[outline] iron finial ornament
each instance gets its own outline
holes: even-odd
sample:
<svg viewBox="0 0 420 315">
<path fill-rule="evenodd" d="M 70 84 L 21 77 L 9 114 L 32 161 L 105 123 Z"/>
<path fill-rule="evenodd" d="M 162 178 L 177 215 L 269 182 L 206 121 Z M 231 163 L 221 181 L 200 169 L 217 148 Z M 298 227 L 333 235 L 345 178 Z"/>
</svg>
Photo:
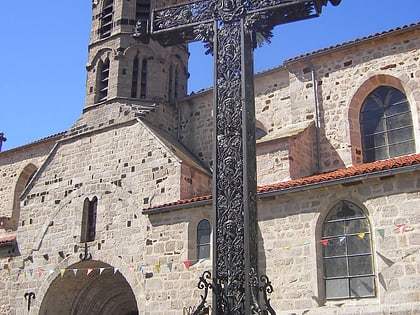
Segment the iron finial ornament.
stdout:
<svg viewBox="0 0 420 315">
<path fill-rule="evenodd" d="M 84 261 L 89 260 L 93 259 L 92 258 L 92 254 L 88 252 L 88 246 L 86 241 L 84 244 L 84 253 L 80 253 L 79 258 Z"/>
<path fill-rule="evenodd" d="M 35 293 L 33 292 L 26 292 L 24 295 L 24 297 L 27 302 L 27 308 L 28 312 L 30 311 L 31 307 L 31 302 L 34 298 L 35 300 Z"/>
<path fill-rule="evenodd" d="M 272 35 L 272 30 L 276 25 L 288 23 L 319 16 L 323 7 L 329 3 L 337 6 L 341 0 L 198 0 L 158 8 L 152 5 L 150 20 L 147 24 L 140 24 L 134 35 L 141 39 L 147 34 L 153 39 L 165 46 L 199 40 L 204 42 L 208 52 L 214 55 L 214 139 L 213 206 L 214 210 L 213 233 L 213 280 L 209 282 L 211 276 L 207 270 L 200 279 L 199 288 L 206 290 L 194 314 L 204 314 L 208 289 L 213 289 L 213 313 L 234 315 L 267 314 L 275 314 L 266 295 L 274 290 L 267 276 L 258 277 L 257 240 L 256 155 L 253 50 L 265 41 L 269 41 Z"/>
</svg>

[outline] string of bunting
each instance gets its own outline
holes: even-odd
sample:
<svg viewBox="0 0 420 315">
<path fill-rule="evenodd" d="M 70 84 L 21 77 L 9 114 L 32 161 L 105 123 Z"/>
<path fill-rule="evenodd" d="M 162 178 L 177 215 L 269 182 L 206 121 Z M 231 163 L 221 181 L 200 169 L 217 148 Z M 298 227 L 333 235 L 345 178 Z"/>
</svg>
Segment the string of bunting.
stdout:
<svg viewBox="0 0 420 315">
<path fill-rule="evenodd" d="M 413 228 L 409 228 L 404 224 L 398 224 L 395 231 L 401 234 L 405 233 L 405 232 L 413 230 Z M 283 248 L 286 251 L 290 250 L 290 249 L 298 247 L 307 246 L 311 244 L 309 241 L 305 240 L 302 244 L 291 246 L 293 245 L 288 245 Z M 319 241 L 321 245 L 325 246 L 332 245 L 329 239 L 323 239 Z M 383 240 L 385 239 L 385 229 L 381 228 L 376 230 Z M 360 239 L 364 239 L 367 233 L 365 232 L 361 232 L 354 234 L 357 235 Z M 342 236 L 338 237 L 339 244 L 343 244 L 346 239 L 346 236 Z M 270 248 L 266 250 L 267 252 L 272 253 L 274 249 Z"/>
<path fill-rule="evenodd" d="M 84 268 L 60 269 L 60 275 L 63 279 L 65 272 L 72 272 L 75 278 L 79 273 L 88 276 L 96 270 L 100 276 L 106 270 L 112 270 L 113 274 L 115 274 L 121 270 L 117 267 L 100 267 L 98 268 Z M 29 276 L 32 277 L 36 276 L 41 277 L 45 275 L 50 275 L 54 274 L 56 269 L 45 270 L 44 268 L 39 268 L 36 270 L 30 268 L 27 271 L 21 268 L 17 268 L 17 275 L 24 275 L 25 279 Z M 141 271 L 144 274 L 148 270 L 150 270 L 151 265 L 145 264 L 141 264 L 136 267 L 132 265 L 127 265 L 127 272 Z M 408 231 L 412 231 L 414 229 L 405 225 L 407 224 L 398 224 L 394 232 L 402 234 Z M 287 251 L 295 247 L 306 246 L 311 244 L 309 241 L 305 240 L 301 245 L 288 245 L 283 248 Z M 192 263 L 197 261 L 184 260 L 182 263 L 183 268 L 189 270 Z M 160 273 L 162 270 L 162 263 L 158 263 L 152 266 L 153 271 Z M 12 273 L 12 269 L 7 265 L 0 267 L 0 271 L 6 271 L 10 276 Z M 332 245 L 329 239 L 322 239 L 319 243 L 323 246 L 327 246 Z M 383 240 L 385 239 L 385 229 L 381 228 L 376 230 Z M 166 262 L 167 271 L 172 272 L 174 267 L 173 262 Z M 367 232 L 355 233 L 361 240 L 365 238 Z M 339 244 L 343 244 L 347 236 L 338 237 Z M 274 249 L 270 248 L 265 251 L 272 253 Z M 202 263 L 202 260 L 198 261 Z"/>
<path fill-rule="evenodd" d="M 60 269 L 60 275 L 62 279 L 66 273 L 71 271 L 75 278 L 76 277 L 81 274 L 88 276 L 94 272 L 97 271 L 99 275 L 103 274 L 105 270 L 111 270 L 114 275 L 121 270 L 117 267 L 98 267 L 96 268 L 82 268 Z M 23 275 L 26 279 L 28 276 L 32 278 L 36 275 L 40 278 L 45 275 L 51 275 L 55 273 L 57 269 L 48 269 L 40 268 L 36 269 L 30 268 L 27 271 L 21 268 L 17 268 L 17 275 Z M 146 264 L 141 264 L 136 267 L 132 265 L 127 265 L 127 270 L 129 273 L 137 271 L 140 271 L 144 274 L 150 265 Z M 191 265 L 191 260 L 186 260 L 181 263 L 188 271 Z M 0 267 L 0 271 L 6 271 L 11 276 L 12 270 L 9 265 L 6 267 Z M 160 263 L 153 265 L 154 270 L 159 273 L 161 272 L 161 264 Z M 173 262 L 167 262 L 166 265 L 170 273 L 173 269 Z"/>
</svg>

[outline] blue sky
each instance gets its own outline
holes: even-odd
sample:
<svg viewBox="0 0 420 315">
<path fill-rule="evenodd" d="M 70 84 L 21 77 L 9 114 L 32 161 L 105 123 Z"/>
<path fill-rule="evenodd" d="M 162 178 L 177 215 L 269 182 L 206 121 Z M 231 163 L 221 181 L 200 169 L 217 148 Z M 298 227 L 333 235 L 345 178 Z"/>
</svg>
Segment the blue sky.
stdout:
<svg viewBox="0 0 420 315">
<path fill-rule="evenodd" d="M 3 145 L 3 151 L 20 146 L 69 129 L 81 114 L 84 105 L 87 53 L 90 32 L 91 12 L 91 0 L 32 1 L 28 0 L 0 0 L 0 35 L 1 39 L 0 60 L 0 131 L 4 132 L 8 140 Z M 259 72 L 282 64 L 284 60 L 295 56 L 408 24 L 420 22 L 420 0 L 343 0 L 337 8 L 330 4 L 324 8 L 321 17 L 276 27 L 272 43 L 256 50 L 255 55 L 255 71 Z M 212 56 L 204 56 L 204 49 L 201 43 L 191 44 L 189 92 L 212 86 Z"/>
</svg>

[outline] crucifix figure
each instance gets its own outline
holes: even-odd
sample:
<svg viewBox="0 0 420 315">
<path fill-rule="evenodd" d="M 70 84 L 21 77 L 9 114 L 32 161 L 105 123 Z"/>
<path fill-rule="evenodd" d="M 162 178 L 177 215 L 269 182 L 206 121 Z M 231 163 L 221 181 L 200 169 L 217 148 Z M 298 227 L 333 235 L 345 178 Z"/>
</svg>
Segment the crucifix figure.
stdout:
<svg viewBox="0 0 420 315">
<path fill-rule="evenodd" d="M 7 140 L 7 138 L 5 137 L 3 132 L 0 132 L 0 151 L 1 153 L 2 147 L 3 142 L 6 142 Z"/>
<path fill-rule="evenodd" d="M 213 224 L 213 277 L 206 271 L 200 281 L 206 289 L 211 288 L 213 292 L 213 314 L 275 314 L 266 297 L 266 292 L 272 289 L 267 277 L 258 275 L 257 246 L 256 148 L 255 129 L 253 51 L 264 39 L 269 40 L 273 28 L 277 25 L 319 16 L 323 7 L 329 2 L 337 6 L 342 0 L 200 0 L 185 2 L 171 6 L 159 7 L 152 1 L 150 21 L 138 21 L 134 35 L 145 42 L 151 37 L 164 45 L 172 45 L 197 40 L 203 41 L 214 59 L 214 131 L 215 147 L 214 151 L 213 194 L 214 219 Z M 259 291 L 263 291 L 265 306 L 259 303 Z M 204 308 L 203 303 L 196 309 L 195 314 L 203 313 Z M 212 278 L 210 284 L 205 280 Z M 264 283 L 261 287 L 259 281 Z"/>
</svg>

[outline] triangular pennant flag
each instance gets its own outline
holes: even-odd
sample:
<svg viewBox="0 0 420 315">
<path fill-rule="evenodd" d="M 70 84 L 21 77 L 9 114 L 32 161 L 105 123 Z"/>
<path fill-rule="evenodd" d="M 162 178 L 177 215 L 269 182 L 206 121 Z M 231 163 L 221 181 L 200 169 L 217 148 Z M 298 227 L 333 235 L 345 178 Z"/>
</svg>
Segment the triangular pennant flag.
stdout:
<svg viewBox="0 0 420 315">
<path fill-rule="evenodd" d="M 379 229 L 377 230 L 379 234 L 382 238 L 383 239 L 384 239 L 385 233 L 385 229 Z"/>
<path fill-rule="evenodd" d="M 61 269 L 60 272 L 61 278 L 63 278 L 64 277 L 65 269 Z"/>
<path fill-rule="evenodd" d="M 309 241 L 305 241 L 304 240 L 303 245 L 308 246 L 306 245 L 310 245 L 310 242 Z"/>
<path fill-rule="evenodd" d="M 158 264 L 155 265 L 155 267 L 158 273 L 160 273 L 161 266 L 159 262 Z"/>
<path fill-rule="evenodd" d="M 286 246 L 283 248 L 287 251 L 291 249 L 291 246 L 289 245 L 287 246 Z"/>
<path fill-rule="evenodd" d="M 145 265 L 141 265 L 140 268 L 141 272 L 144 273 L 145 271 L 146 266 Z"/>
<path fill-rule="evenodd" d="M 361 232 L 357 234 L 359 238 L 363 239 L 365 236 L 365 232 Z"/>
<path fill-rule="evenodd" d="M 2 269 L 4 268 L 0 267 L 0 271 L 4 270 Z"/>
<path fill-rule="evenodd" d="M 106 268 L 99 268 L 99 275 L 101 275 L 105 269 Z"/>
<path fill-rule="evenodd" d="M 345 240 L 345 236 L 341 236 L 339 239 L 339 243 L 342 244 L 343 244 Z"/>
<path fill-rule="evenodd" d="M 88 276 L 93 270 L 92 268 L 88 268 L 87 271 L 86 275 Z"/>
<path fill-rule="evenodd" d="M 169 262 L 168 261 L 167 266 L 170 272 L 172 271 L 172 269 L 173 263 L 171 262 Z"/>
<path fill-rule="evenodd" d="M 28 272 L 24 271 L 24 278 L 27 279 L 27 273 Z"/>
<path fill-rule="evenodd" d="M 266 252 L 272 253 L 273 249 L 272 248 L 270 248 L 266 250 L 268 251 Z"/>
<path fill-rule="evenodd" d="M 134 270 L 134 267 L 130 265 L 128 267 L 128 271 L 131 272 Z"/>
<path fill-rule="evenodd" d="M 398 224 L 397 226 L 399 230 L 400 233 L 404 233 L 406 228 L 406 225 L 404 224 Z"/>
<path fill-rule="evenodd" d="M 73 273 L 76 278 L 78 270 L 78 269 L 72 269 Z"/>
<path fill-rule="evenodd" d="M 41 277 L 45 271 L 44 269 L 40 268 L 39 267 L 38 272 L 39 277 Z"/>
<path fill-rule="evenodd" d="M 28 270 L 31 277 L 33 276 L 33 269 L 30 269 Z"/>
<path fill-rule="evenodd" d="M 327 239 L 323 239 L 325 240 L 321 240 L 320 242 L 323 246 L 327 246 L 329 244 L 329 240 Z"/>
<path fill-rule="evenodd" d="M 49 271 L 49 275 L 52 275 L 54 272 L 54 270 L 50 269 Z"/>
<path fill-rule="evenodd" d="M 189 269 L 190 267 L 190 262 L 191 261 L 187 260 L 183 262 L 186 268 Z"/>
<path fill-rule="evenodd" d="M 114 274 L 116 274 L 119 270 L 119 268 L 118 267 L 114 267 Z"/>
</svg>

